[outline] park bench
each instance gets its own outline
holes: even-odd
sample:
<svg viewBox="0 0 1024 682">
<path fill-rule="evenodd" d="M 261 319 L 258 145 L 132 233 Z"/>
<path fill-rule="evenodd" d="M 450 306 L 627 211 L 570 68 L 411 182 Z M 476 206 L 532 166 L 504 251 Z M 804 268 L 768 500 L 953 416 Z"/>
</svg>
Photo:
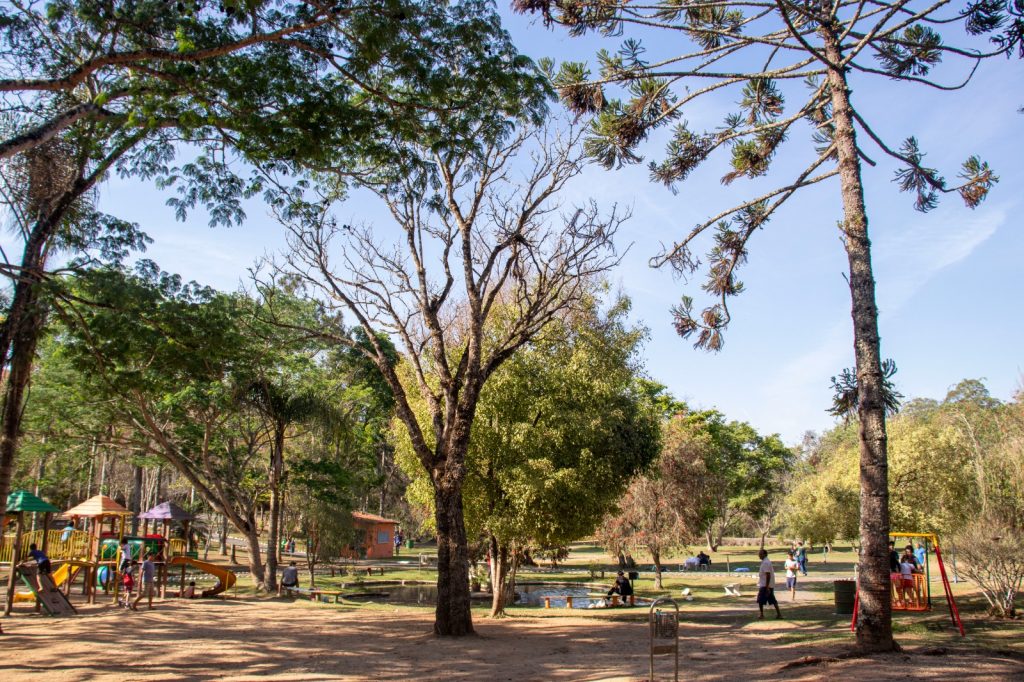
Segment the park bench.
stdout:
<svg viewBox="0 0 1024 682">
<path fill-rule="evenodd" d="M 341 591 L 329 590 L 324 590 L 313 588 L 291 587 L 286 587 L 285 590 L 290 597 L 299 596 L 307 596 L 313 601 L 328 603 L 332 601 L 339 604 L 343 594 Z"/>
<path fill-rule="evenodd" d="M 379 573 L 382 577 L 384 574 L 385 568 L 389 568 L 384 565 L 368 565 L 360 567 L 365 569 L 367 575 L 373 575 L 374 571 L 379 571 Z"/>
</svg>

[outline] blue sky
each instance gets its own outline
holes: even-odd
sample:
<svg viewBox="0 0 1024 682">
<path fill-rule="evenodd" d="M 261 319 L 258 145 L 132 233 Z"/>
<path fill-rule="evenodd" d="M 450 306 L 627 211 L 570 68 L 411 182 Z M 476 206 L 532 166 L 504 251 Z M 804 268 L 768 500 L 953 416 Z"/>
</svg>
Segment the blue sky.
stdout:
<svg viewBox="0 0 1024 682">
<path fill-rule="evenodd" d="M 659 247 L 710 216 L 785 180 L 812 151 L 806 139 L 797 133 L 781 153 L 776 170 L 769 178 L 721 185 L 725 156 L 713 159 L 674 194 L 649 182 L 644 165 L 611 172 L 591 166 L 567 191 L 566 202 L 595 200 L 633 207 L 633 218 L 620 232 L 622 243 L 634 243 L 624 263 L 611 279 L 634 299 L 634 317 L 651 329 L 645 353 L 647 373 L 694 407 L 714 407 L 767 433 L 780 433 L 787 442 L 796 442 L 804 431 L 828 429 L 829 377 L 853 363 L 849 295 L 843 276 L 847 265 L 836 227 L 840 212 L 837 180 L 824 183 L 795 196 L 752 241 L 749 262 L 740 275 L 748 290 L 732 303 L 733 318 L 723 351 L 713 354 L 695 350 L 673 332 L 667 310 L 685 291 L 699 299 L 700 277 L 686 283 L 646 264 Z M 876 154 L 877 168 L 865 168 L 866 194 L 874 252 L 883 353 L 898 363 L 897 385 L 904 395 L 941 398 L 960 378 L 984 378 L 995 396 L 1006 399 L 1020 386 L 1024 332 L 1019 299 L 1020 259 L 1024 251 L 1020 214 L 1024 209 L 1024 115 L 1016 112 L 1024 103 L 1024 62 L 989 60 L 965 90 L 948 93 L 876 80 L 852 82 L 854 103 L 893 145 L 914 133 L 927 153 L 926 161 L 953 180 L 961 162 L 972 153 L 988 160 L 1002 180 L 978 210 L 968 211 L 956 196 L 947 196 L 931 214 L 916 213 L 909 195 L 900 194 L 891 180 L 895 166 Z M 223 289 L 237 289 L 255 260 L 283 248 L 283 233 L 259 204 L 250 204 L 248 222 L 238 229 L 208 228 L 202 214 L 180 224 L 164 203 L 167 197 L 149 185 L 114 178 L 100 189 L 101 208 L 138 223 L 156 240 L 147 254 L 165 269 Z M 506 16 L 507 26 L 521 49 L 534 58 L 590 59 L 598 45 L 616 48 L 615 39 L 572 39 L 525 17 Z M 694 129 L 714 128 L 738 97 L 734 91 L 702 102 L 684 112 Z M 380 208 L 359 197 L 336 208 L 343 221 L 387 222 Z M 655 159 L 661 152 L 660 136 L 641 150 Z"/>
</svg>

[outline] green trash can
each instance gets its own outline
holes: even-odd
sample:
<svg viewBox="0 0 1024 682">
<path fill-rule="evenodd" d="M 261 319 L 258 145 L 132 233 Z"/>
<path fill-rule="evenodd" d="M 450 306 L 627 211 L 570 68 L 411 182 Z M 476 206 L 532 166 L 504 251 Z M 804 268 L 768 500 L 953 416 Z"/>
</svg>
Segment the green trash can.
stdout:
<svg viewBox="0 0 1024 682">
<path fill-rule="evenodd" d="M 856 580 L 845 579 L 845 580 L 834 580 L 834 593 L 835 613 L 838 615 L 853 615 L 856 590 Z"/>
<path fill-rule="evenodd" d="M 406 548 L 410 550 L 414 548 L 414 541 L 411 539 L 407 539 L 405 542 Z"/>
</svg>

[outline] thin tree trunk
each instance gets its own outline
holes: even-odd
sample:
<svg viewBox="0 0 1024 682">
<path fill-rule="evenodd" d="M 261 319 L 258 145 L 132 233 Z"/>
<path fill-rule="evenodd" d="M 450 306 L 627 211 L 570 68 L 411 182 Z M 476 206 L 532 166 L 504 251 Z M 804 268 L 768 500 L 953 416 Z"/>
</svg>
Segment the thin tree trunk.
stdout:
<svg viewBox="0 0 1024 682">
<path fill-rule="evenodd" d="M 888 554 L 889 508 L 887 473 L 887 446 L 876 300 L 860 164 L 845 71 L 835 66 L 829 66 L 827 76 L 830 89 L 844 213 L 843 228 L 850 270 L 849 285 L 851 294 L 857 379 L 860 450 L 860 535 L 862 549 L 859 560 L 859 613 L 856 628 L 857 646 L 864 651 L 892 651 L 898 648 L 892 635 L 889 559 Z M 840 64 L 842 58 L 835 27 L 827 27 L 822 30 L 826 58 L 834 65 Z"/>
<path fill-rule="evenodd" d="M 489 615 L 493 618 L 503 617 L 505 613 L 505 607 L 512 603 L 514 596 L 514 581 L 511 569 L 510 552 L 507 545 L 499 544 L 495 537 L 491 536 L 489 541 L 490 547 L 491 563 L 490 568 L 492 592 L 492 607 Z"/>
<path fill-rule="evenodd" d="M 465 459 L 450 451 L 446 460 L 447 465 L 433 472 L 438 551 L 438 576 L 437 580 L 438 598 L 435 615 L 434 633 L 440 636 L 462 636 L 474 633 L 472 622 L 468 573 L 469 561 L 463 509 L 462 488 L 464 469 L 461 463 Z"/>
<path fill-rule="evenodd" d="M 713 552 L 718 550 L 718 543 L 716 543 L 714 538 L 712 529 L 709 527 L 705 532 L 706 543 L 709 550 Z"/>
<path fill-rule="evenodd" d="M 660 560 L 660 552 L 653 548 L 649 548 L 651 553 L 655 571 L 655 579 L 654 588 L 658 590 L 663 589 L 662 576 L 662 568 Z"/>
<path fill-rule="evenodd" d="M 139 526 L 138 515 L 142 513 L 141 505 L 143 494 L 143 467 L 137 463 L 134 467 L 134 484 L 130 500 L 131 511 L 135 512 L 132 519 L 132 534 L 137 535 Z"/>
<path fill-rule="evenodd" d="M 283 465 L 283 452 L 285 433 L 285 428 L 283 424 L 278 423 L 275 429 L 274 440 L 271 455 L 269 482 L 270 492 L 269 529 L 267 543 L 267 581 L 268 589 L 277 590 L 277 581 L 278 555 L 280 548 L 280 522 L 279 513 L 281 501 L 280 483 Z"/>
<path fill-rule="evenodd" d="M 227 556 L 228 552 L 227 548 L 228 526 L 228 520 L 227 516 L 222 514 L 221 516 L 222 524 L 221 522 L 220 543 L 220 554 L 223 556 Z"/>
</svg>

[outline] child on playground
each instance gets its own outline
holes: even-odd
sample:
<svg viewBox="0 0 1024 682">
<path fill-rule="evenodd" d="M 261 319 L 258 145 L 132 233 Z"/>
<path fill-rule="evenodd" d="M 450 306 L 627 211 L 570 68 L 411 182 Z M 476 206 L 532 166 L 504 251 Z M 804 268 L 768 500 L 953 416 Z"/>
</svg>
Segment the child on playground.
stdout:
<svg viewBox="0 0 1024 682">
<path fill-rule="evenodd" d="M 185 587 L 180 594 L 180 598 L 191 599 L 195 598 L 196 594 L 195 595 L 196 589 L 195 581 L 190 581 L 187 587 Z"/>
<path fill-rule="evenodd" d="M 131 608 L 137 610 L 138 604 L 144 597 L 148 597 L 148 608 L 153 609 L 152 605 L 155 588 L 156 566 L 153 560 L 153 553 L 148 553 L 140 566 L 140 576 L 141 580 L 138 594 L 132 603 Z"/>
<path fill-rule="evenodd" d="M 36 562 L 39 575 L 49 575 L 51 572 L 51 562 L 44 552 L 38 549 L 36 543 L 31 543 L 29 554 Z"/>
<path fill-rule="evenodd" d="M 915 595 L 914 574 L 916 568 L 913 562 L 905 556 L 901 559 L 900 568 L 900 598 L 904 605 L 909 605 L 908 594 L 912 599 Z"/>
<path fill-rule="evenodd" d="M 121 586 L 121 594 L 119 598 L 119 604 L 123 606 L 127 609 L 132 607 L 132 593 L 134 589 L 134 579 L 133 574 L 137 569 L 138 561 L 130 561 L 129 565 L 122 571 Z"/>
</svg>

